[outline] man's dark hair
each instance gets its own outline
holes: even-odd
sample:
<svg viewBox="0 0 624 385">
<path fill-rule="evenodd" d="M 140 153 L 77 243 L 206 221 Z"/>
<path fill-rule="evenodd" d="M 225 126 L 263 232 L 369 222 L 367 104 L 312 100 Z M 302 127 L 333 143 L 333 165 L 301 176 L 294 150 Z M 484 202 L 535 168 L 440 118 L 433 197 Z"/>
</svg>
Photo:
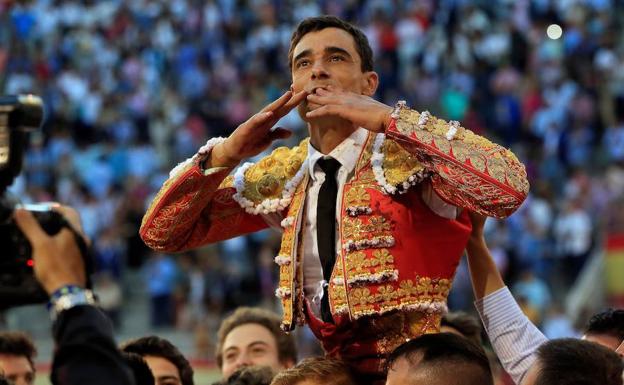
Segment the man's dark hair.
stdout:
<svg viewBox="0 0 624 385">
<path fill-rule="evenodd" d="M 130 353 L 135 353 L 143 357 L 148 356 L 153 356 L 163 358 L 171 362 L 179 371 L 181 381 L 183 385 L 194 385 L 193 376 L 193 370 L 189 362 L 173 344 L 167 340 L 156 336 L 148 336 L 129 341 L 122 345 L 121 350 Z"/>
<path fill-rule="evenodd" d="M 27 358 L 33 370 L 34 370 L 34 357 L 37 355 L 37 351 L 31 338 L 26 334 L 19 332 L 0 332 L 0 354 L 19 356 L 23 356 Z"/>
<path fill-rule="evenodd" d="M 539 347 L 537 351 L 538 374 L 534 385 L 622 385 L 622 374 L 624 367 L 622 360 L 614 351 L 593 342 L 569 338 L 548 341 Z"/>
<path fill-rule="evenodd" d="M 228 334 L 234 329 L 239 326 L 249 324 L 258 324 L 268 329 L 275 338 L 278 352 L 278 358 L 280 362 L 284 362 L 290 359 L 294 364 L 297 360 L 297 353 L 295 343 L 293 336 L 285 334 L 280 328 L 281 320 L 278 315 L 265 309 L 248 307 L 240 307 L 222 322 L 217 334 L 216 359 L 219 367 L 221 368 L 223 363 L 223 345 Z"/>
<path fill-rule="evenodd" d="M 450 383 L 468 385 L 492 385 L 493 381 L 488 357 L 482 347 L 468 339 L 451 333 L 438 333 L 436 334 L 427 334 L 405 343 L 396 348 L 389 356 L 387 362 L 387 367 L 390 371 L 398 359 L 405 358 L 412 367 L 411 373 L 414 368 L 430 369 L 435 373 L 435 377 L 442 380 L 441 376 L 449 376 L 444 378 L 444 383 Z"/>
<path fill-rule="evenodd" d="M 373 53 L 366 35 L 359 29 L 353 25 L 334 16 L 328 15 L 307 18 L 301 21 L 296 28 L 291 37 L 288 59 L 289 68 L 292 68 L 294 49 L 303 36 L 311 32 L 319 31 L 328 28 L 336 28 L 341 29 L 349 33 L 353 38 L 355 43 L 355 47 L 361 59 L 361 68 L 362 72 L 373 71 L 374 60 L 373 59 Z"/>
<path fill-rule="evenodd" d="M 123 358 L 125 362 L 131 370 L 133 374 L 135 381 L 136 385 L 155 385 L 155 380 L 153 374 L 147 363 L 141 355 L 134 353 L 125 352 L 121 352 Z"/>
<path fill-rule="evenodd" d="M 444 315 L 441 322 L 441 325 L 450 327 L 456 330 L 465 337 L 479 345 L 483 343 L 481 332 L 482 334 L 482 329 L 481 324 L 477 318 L 465 312 L 457 311 L 459 312 L 450 312 Z"/>
<path fill-rule="evenodd" d="M 214 383 L 213 385 L 270 385 L 276 373 L 268 366 L 255 366 L 246 366 L 238 369 L 227 378 L 219 382 Z"/>
<path fill-rule="evenodd" d="M 624 309 L 608 309 L 599 313 L 598 313 L 591 317 L 585 329 L 585 334 L 602 334 L 614 337 L 621 341 L 624 340 Z"/>
</svg>

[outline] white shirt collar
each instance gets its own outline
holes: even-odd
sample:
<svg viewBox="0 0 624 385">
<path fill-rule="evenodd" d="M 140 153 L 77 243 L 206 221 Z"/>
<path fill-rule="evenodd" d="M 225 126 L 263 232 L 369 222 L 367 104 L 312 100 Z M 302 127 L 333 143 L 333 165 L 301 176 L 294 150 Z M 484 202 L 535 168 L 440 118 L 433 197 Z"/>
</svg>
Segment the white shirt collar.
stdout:
<svg viewBox="0 0 624 385">
<path fill-rule="evenodd" d="M 355 167 L 368 136 L 368 130 L 360 127 L 356 130 L 347 138 L 337 146 L 327 155 L 339 161 L 340 165 L 350 174 L 355 168 Z M 315 180 L 314 169 L 317 161 L 326 155 L 315 149 L 311 143 L 308 143 L 308 161 L 309 173 L 312 179 Z"/>
</svg>

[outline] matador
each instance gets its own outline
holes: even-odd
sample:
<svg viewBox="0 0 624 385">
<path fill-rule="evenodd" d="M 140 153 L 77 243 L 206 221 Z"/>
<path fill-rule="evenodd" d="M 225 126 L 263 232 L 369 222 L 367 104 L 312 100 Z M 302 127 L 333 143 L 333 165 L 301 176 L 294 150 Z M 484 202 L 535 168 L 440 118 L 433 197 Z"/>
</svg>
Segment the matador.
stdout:
<svg viewBox="0 0 624 385">
<path fill-rule="evenodd" d="M 419 335 L 438 331 L 453 278 L 471 231 L 469 211 L 501 219 L 512 214 L 527 196 L 529 187 L 525 169 L 512 152 L 462 127 L 458 121 L 447 121 L 409 108 L 401 101 L 394 108 L 372 99 L 380 80 L 373 70 L 372 52 L 366 36 L 354 26 L 330 15 L 302 20 L 293 33 L 288 59 L 292 75 L 292 89 L 238 127 L 228 138 L 212 138 L 196 155 L 174 168 L 144 216 L 140 233 L 146 244 L 157 251 L 179 252 L 271 227 L 282 232 L 281 246 L 275 261 L 279 268 L 279 282 L 276 291 L 283 308 L 283 329 L 290 332 L 298 324 L 308 324 L 328 355 L 346 360 L 370 384 L 384 380 L 384 357 L 400 344 Z M 275 140 L 289 136 L 287 129 L 273 127 L 277 121 L 295 107 L 308 127 L 309 137 L 293 148 L 279 147 L 257 162 L 235 167 L 244 159 L 260 154 Z"/>
</svg>

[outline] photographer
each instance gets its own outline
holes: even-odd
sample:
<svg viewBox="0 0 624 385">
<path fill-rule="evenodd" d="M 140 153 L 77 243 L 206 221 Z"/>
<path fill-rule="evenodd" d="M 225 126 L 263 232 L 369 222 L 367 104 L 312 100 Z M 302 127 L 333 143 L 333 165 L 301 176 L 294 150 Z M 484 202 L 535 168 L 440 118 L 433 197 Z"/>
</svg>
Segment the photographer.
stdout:
<svg viewBox="0 0 624 385">
<path fill-rule="evenodd" d="M 54 357 L 51 378 L 52 383 L 62 385 L 85 384 L 95 385 L 104 384 L 134 385 L 135 381 L 116 346 L 112 336 L 112 326 L 108 318 L 94 304 L 94 298 L 90 290 L 86 290 L 86 277 L 84 263 L 73 233 L 67 227 L 53 237 L 47 235 L 30 212 L 18 208 L 14 214 L 15 221 L 32 246 L 35 276 L 50 297 L 49 307 L 53 323 L 53 336 L 57 344 Z M 63 215 L 76 232 L 82 234 L 79 217 L 76 211 L 70 208 L 59 206 L 54 209 Z"/>
</svg>

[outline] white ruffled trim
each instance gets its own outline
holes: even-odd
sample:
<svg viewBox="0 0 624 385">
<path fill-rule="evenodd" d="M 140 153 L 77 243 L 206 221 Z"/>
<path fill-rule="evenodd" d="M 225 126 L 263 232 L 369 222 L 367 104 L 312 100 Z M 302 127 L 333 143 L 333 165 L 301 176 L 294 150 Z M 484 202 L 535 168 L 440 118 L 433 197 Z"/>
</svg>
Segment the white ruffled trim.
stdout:
<svg viewBox="0 0 624 385">
<path fill-rule="evenodd" d="M 426 129 L 426 126 L 428 122 L 431 117 L 431 115 L 429 111 L 422 111 L 424 112 L 420 113 L 419 118 L 417 125 L 419 129 L 424 130 Z"/>
<path fill-rule="evenodd" d="M 445 301 L 434 301 L 430 300 L 412 304 L 401 304 L 397 306 L 393 306 L 385 309 L 377 310 L 370 310 L 362 312 L 357 312 L 360 314 L 354 315 L 354 318 L 360 318 L 364 316 L 385 314 L 385 313 L 398 310 L 412 311 L 416 311 L 431 314 L 439 314 L 443 315 L 447 313 L 448 309 L 447 305 Z"/>
<path fill-rule="evenodd" d="M 391 247 L 395 245 L 395 240 L 393 236 L 380 236 L 368 239 L 358 240 L 359 241 L 348 240 L 344 245 L 344 249 L 349 252 L 353 251 L 366 249 L 371 248 L 382 248 Z"/>
<path fill-rule="evenodd" d="M 234 186 L 237 192 L 233 195 L 233 199 L 237 201 L 242 208 L 247 212 L 254 215 L 261 214 L 268 214 L 274 212 L 280 211 L 287 208 L 297 187 L 303 178 L 307 169 L 307 159 L 303 161 L 301 166 L 293 178 L 286 182 L 282 192 L 281 198 L 267 199 L 256 205 L 251 201 L 243 196 L 243 192 L 245 188 L 245 172 L 255 163 L 247 162 L 237 169 L 234 175 Z"/>
<path fill-rule="evenodd" d="M 403 194 L 407 192 L 410 187 L 419 183 L 430 175 L 430 172 L 424 170 L 424 169 L 412 175 L 404 182 L 396 186 L 389 184 L 385 177 L 385 173 L 383 169 L 384 154 L 381 149 L 385 138 L 385 134 L 378 134 L 375 139 L 373 147 L 373 153 L 371 159 L 372 166 L 374 175 L 377 182 L 381 187 L 384 194 L 391 195 L 398 193 Z"/>
<path fill-rule="evenodd" d="M 349 313 L 348 312 L 348 306 L 346 305 L 342 305 L 338 307 L 335 307 L 333 313 L 337 315 L 341 315 Z"/>
<path fill-rule="evenodd" d="M 344 281 L 345 282 L 343 277 L 336 277 L 332 279 L 332 283 L 335 285 L 340 286 L 344 285 Z"/>
<path fill-rule="evenodd" d="M 398 119 L 399 118 L 401 109 L 405 108 L 407 105 L 406 101 L 404 100 L 399 100 L 395 105 L 395 106 L 390 116 L 394 119 Z"/>
<path fill-rule="evenodd" d="M 361 215 L 369 215 L 372 213 L 372 209 L 370 207 L 364 206 L 350 206 L 345 209 L 348 215 L 352 217 L 355 217 Z"/>
<path fill-rule="evenodd" d="M 291 289 L 278 287 L 275 292 L 276 297 L 281 298 L 286 298 L 291 296 Z"/>
<path fill-rule="evenodd" d="M 280 224 L 282 228 L 286 229 L 294 224 L 295 217 L 294 216 L 290 216 L 283 219 Z"/>
<path fill-rule="evenodd" d="M 274 259 L 275 263 L 280 266 L 289 265 L 291 262 L 291 257 L 286 255 L 277 255 Z"/>
<path fill-rule="evenodd" d="M 446 134 L 446 139 L 450 141 L 452 140 L 457 133 L 458 130 L 460 126 L 459 122 L 455 120 L 453 120 L 449 122 L 449 128 Z"/>
<path fill-rule="evenodd" d="M 226 140 L 226 138 L 222 137 L 215 137 L 210 139 L 200 148 L 196 154 L 191 157 L 180 163 L 170 171 L 169 175 L 170 179 L 176 176 L 188 165 L 200 159 L 205 159 L 206 155 L 218 144 Z"/>
<path fill-rule="evenodd" d="M 389 271 L 384 271 L 379 273 L 358 275 L 352 277 L 347 280 L 348 286 L 355 286 L 360 285 L 366 283 L 380 283 L 394 281 L 398 281 L 398 270 L 393 270 Z"/>
</svg>

